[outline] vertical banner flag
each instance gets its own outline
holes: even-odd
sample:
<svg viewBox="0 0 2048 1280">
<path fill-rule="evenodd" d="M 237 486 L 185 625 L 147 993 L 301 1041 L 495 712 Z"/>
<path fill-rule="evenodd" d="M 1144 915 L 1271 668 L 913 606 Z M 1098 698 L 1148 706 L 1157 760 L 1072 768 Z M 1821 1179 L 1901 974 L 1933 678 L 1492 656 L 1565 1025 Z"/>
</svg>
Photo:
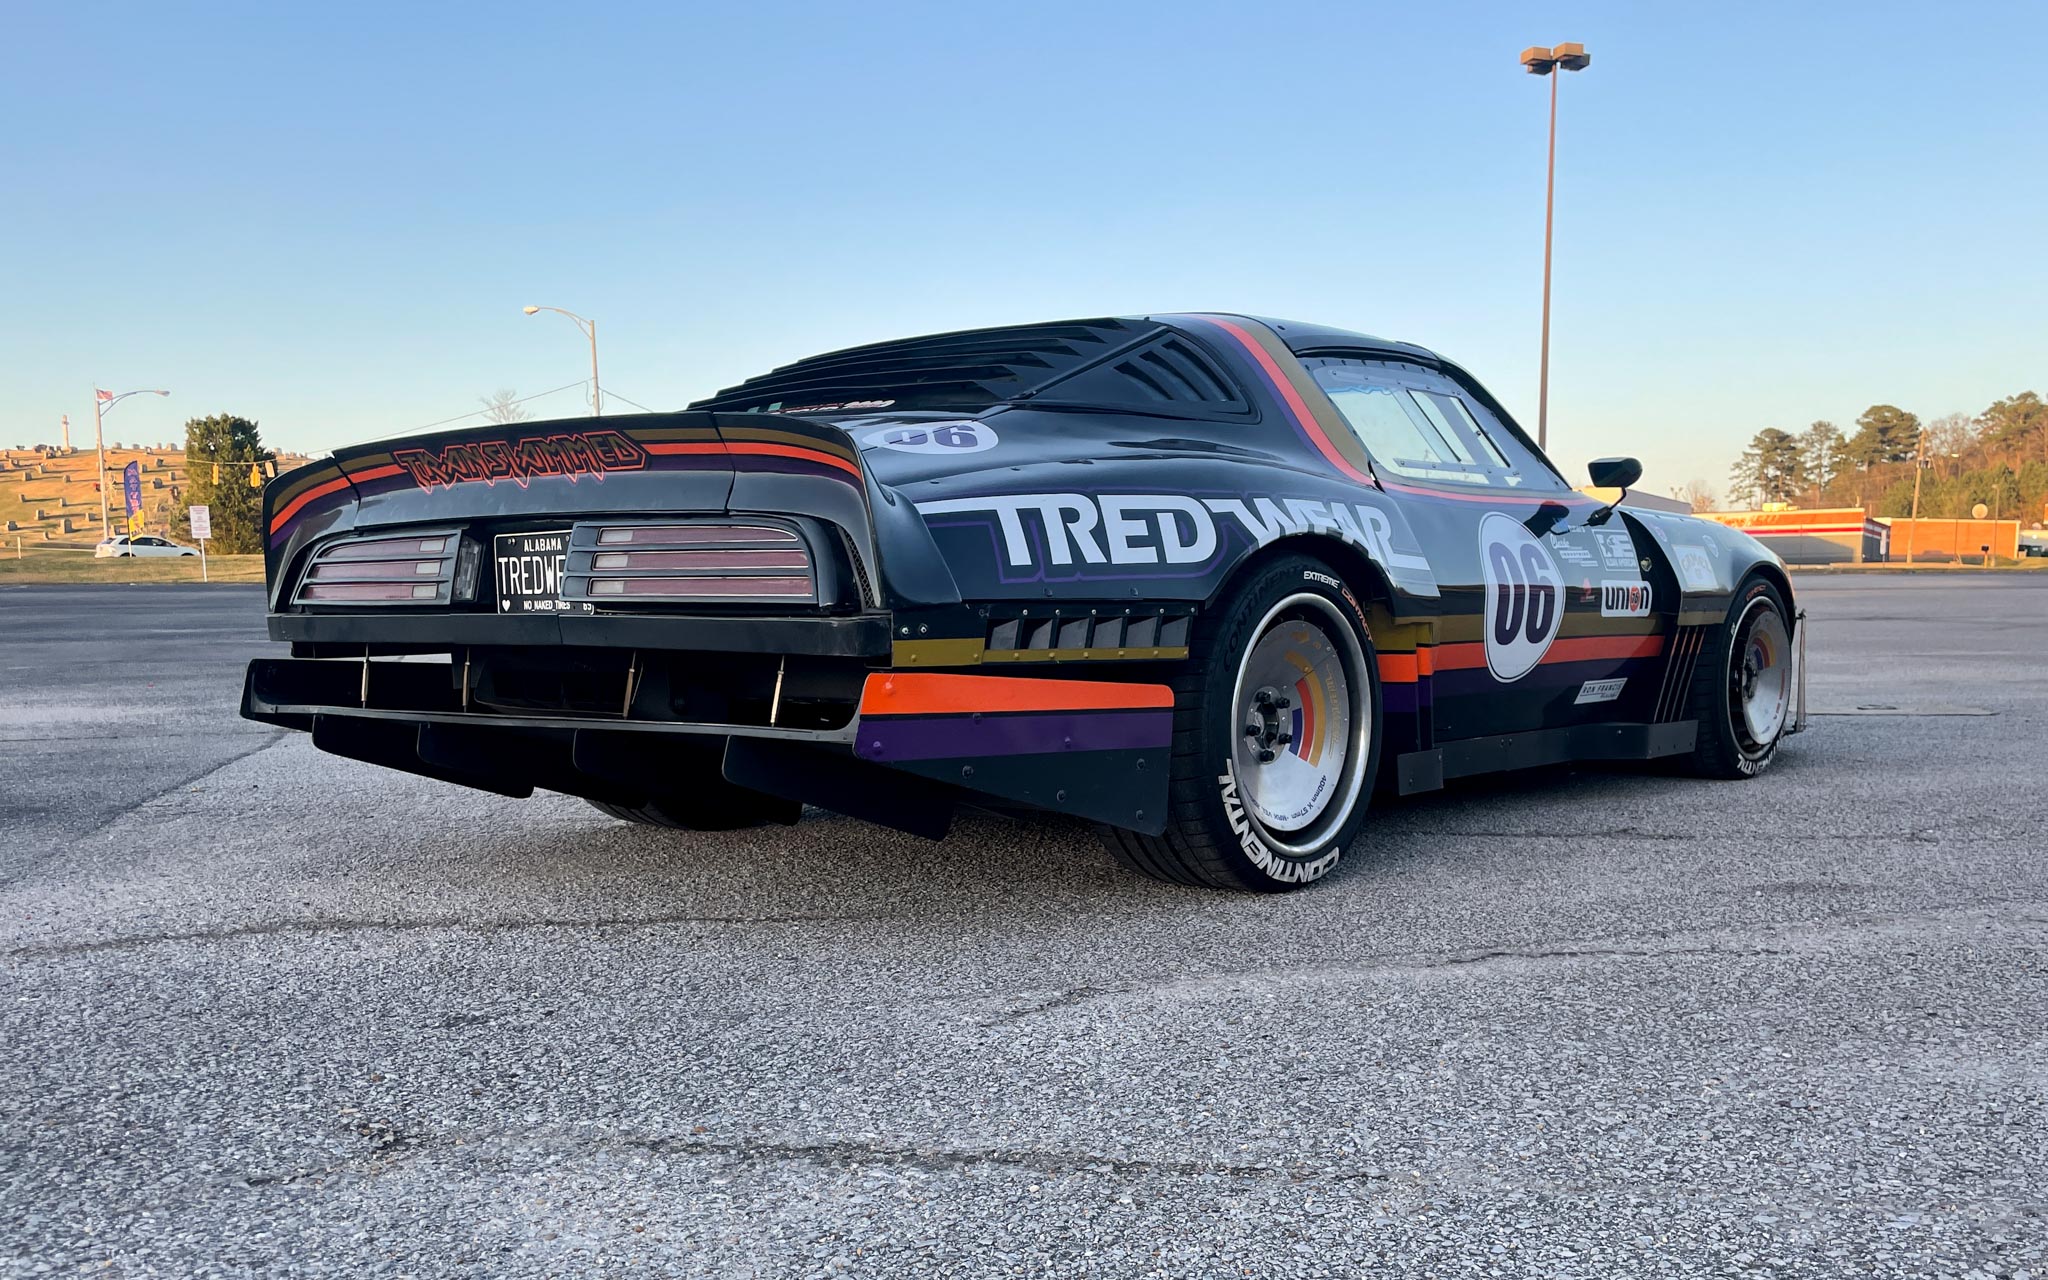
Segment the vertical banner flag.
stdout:
<svg viewBox="0 0 2048 1280">
<path fill-rule="evenodd" d="M 137 515 L 142 511 L 143 501 L 140 469 L 138 461 L 130 461 L 123 470 L 123 481 L 126 504 L 126 513 L 132 517 Z"/>
</svg>

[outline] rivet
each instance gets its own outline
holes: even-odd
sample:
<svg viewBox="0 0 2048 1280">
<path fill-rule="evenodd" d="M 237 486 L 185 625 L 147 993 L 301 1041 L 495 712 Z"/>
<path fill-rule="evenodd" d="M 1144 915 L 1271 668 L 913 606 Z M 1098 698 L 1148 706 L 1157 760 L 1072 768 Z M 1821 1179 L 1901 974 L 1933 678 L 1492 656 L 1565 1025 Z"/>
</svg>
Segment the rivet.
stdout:
<svg viewBox="0 0 2048 1280">
<path fill-rule="evenodd" d="M 1055 798 L 1057 802 L 1065 802 L 1067 798 L 1067 792 L 1063 789 L 1056 792 Z"/>
<path fill-rule="evenodd" d="M 974 766 L 968 765 L 962 767 L 962 778 L 970 778 L 974 776 Z"/>
</svg>

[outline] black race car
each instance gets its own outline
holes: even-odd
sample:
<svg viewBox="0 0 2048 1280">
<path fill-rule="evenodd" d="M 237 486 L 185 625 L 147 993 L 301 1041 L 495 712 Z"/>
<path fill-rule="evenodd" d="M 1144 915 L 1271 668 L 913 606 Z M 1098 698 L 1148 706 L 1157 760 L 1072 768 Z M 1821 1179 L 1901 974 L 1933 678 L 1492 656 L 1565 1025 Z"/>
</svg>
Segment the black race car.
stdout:
<svg viewBox="0 0 2048 1280">
<path fill-rule="evenodd" d="M 308 732 L 322 750 L 509 796 L 561 790 L 621 819 L 704 830 L 793 820 L 808 803 L 936 839 L 960 804 L 1059 811 L 1099 822 L 1116 857 L 1147 875 L 1198 885 L 1280 890 L 1325 876 L 1362 829 L 1373 791 L 1422 792 L 1463 776 L 1562 762 L 1668 759 L 1703 776 L 1743 779 L 1764 770 L 1799 717 L 1798 620 L 1782 563 L 1741 531 L 1619 501 L 1641 470 L 1630 458 L 1594 462 L 1592 494 L 1574 491 L 1471 375 L 1427 349 L 1327 328 L 1214 313 L 1003 327 L 878 343 L 796 361 L 675 412 L 462 429 L 356 447 L 280 477 L 264 491 L 270 633 L 293 654 L 250 664 L 242 714 Z"/>
</svg>

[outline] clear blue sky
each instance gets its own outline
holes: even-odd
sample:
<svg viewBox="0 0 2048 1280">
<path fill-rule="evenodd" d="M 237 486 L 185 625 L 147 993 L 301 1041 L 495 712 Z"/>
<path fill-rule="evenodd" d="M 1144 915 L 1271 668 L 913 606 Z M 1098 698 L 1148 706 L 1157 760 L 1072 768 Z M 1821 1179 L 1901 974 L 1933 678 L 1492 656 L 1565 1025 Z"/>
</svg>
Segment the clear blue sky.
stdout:
<svg viewBox="0 0 2048 1280">
<path fill-rule="evenodd" d="M 1 60 L 0 443 L 55 438 L 60 412 L 90 436 L 90 386 L 171 388 L 171 400 L 131 399 L 108 419 L 111 438 L 177 439 L 186 415 L 230 411 L 257 419 L 272 443 L 304 450 L 390 434 L 467 411 L 494 388 L 538 392 L 584 377 L 585 351 L 567 319 L 519 314 L 532 301 L 598 318 L 607 388 L 662 409 L 802 353 L 912 332 L 1068 316 L 1202 308 L 1303 318 L 1420 342 L 1465 362 L 1534 429 L 1544 149 L 1544 84 L 1514 64 L 1522 46 L 1582 40 L 1595 62 L 1563 83 L 1552 392 L 1553 452 L 1572 475 L 1599 453 L 1639 454 L 1657 491 L 1699 476 L 1720 490 L 1731 458 L 1757 428 L 1850 420 L 1874 400 L 1935 417 L 2048 383 L 2048 5 L 1836 5 L 1057 3 L 566 5 L 107 5 L 35 0 L 11 8 Z M 535 403 L 546 415 L 575 413 L 581 388 Z"/>
</svg>

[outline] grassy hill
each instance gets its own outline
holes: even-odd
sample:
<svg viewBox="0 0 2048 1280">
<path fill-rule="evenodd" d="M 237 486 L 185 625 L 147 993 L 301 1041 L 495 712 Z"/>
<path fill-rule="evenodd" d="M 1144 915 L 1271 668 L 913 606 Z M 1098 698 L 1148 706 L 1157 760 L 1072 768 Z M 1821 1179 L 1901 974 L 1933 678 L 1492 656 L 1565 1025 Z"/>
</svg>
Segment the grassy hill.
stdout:
<svg viewBox="0 0 2048 1280">
<path fill-rule="evenodd" d="M 0 583 L 108 581 L 124 582 L 200 580 L 197 560 L 95 560 L 91 551 L 103 538 L 97 455 L 92 449 L 41 452 L 31 449 L 0 450 L 0 566 Z M 184 498 L 189 469 L 182 449 L 131 446 L 106 449 L 108 510 L 116 533 L 127 532 L 121 472 L 130 461 L 139 463 L 143 490 L 143 531 L 189 545 Z M 211 580 L 248 581 L 261 579 L 260 556 L 211 556 L 209 567 Z M 304 460 L 280 456 L 280 471 Z"/>
</svg>

